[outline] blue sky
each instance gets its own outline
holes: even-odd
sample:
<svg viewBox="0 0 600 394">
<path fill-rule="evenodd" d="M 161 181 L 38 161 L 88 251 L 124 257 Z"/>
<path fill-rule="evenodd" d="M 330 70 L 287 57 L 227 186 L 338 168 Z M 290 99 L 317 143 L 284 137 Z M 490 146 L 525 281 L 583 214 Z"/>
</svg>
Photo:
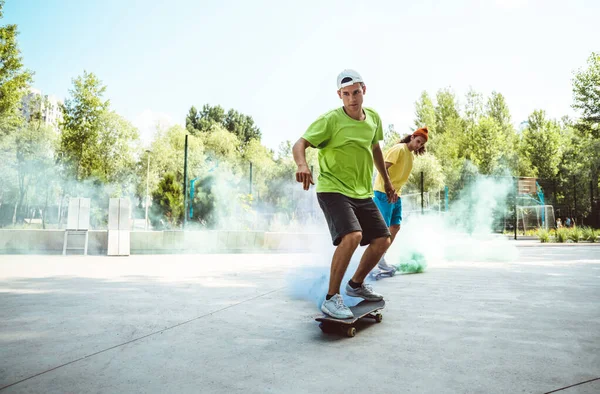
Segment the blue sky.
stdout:
<svg viewBox="0 0 600 394">
<path fill-rule="evenodd" d="M 6 0 L 3 23 L 18 23 L 20 45 L 26 66 L 35 72 L 34 87 L 64 99 L 71 87 L 71 80 L 85 70 L 93 72 L 107 85 L 106 97 L 111 100 L 112 108 L 138 126 L 146 142 L 152 137 L 153 124 L 158 120 L 168 123 L 183 123 L 191 105 L 201 106 L 206 103 L 236 109 L 253 117 L 263 133 L 263 144 L 274 149 L 285 139 L 295 141 L 318 115 L 341 104 L 336 94 L 335 78 L 343 68 L 354 68 L 362 74 L 368 84 L 365 104 L 379 111 L 385 125 L 392 123 L 401 133 L 413 126 L 414 103 L 424 89 L 433 95 L 440 88 L 451 87 L 462 99 L 469 87 L 488 95 L 493 89 L 505 95 L 516 126 L 535 109 L 544 109 L 552 117 L 573 116 L 571 82 L 572 72 L 584 65 L 591 51 L 600 51 L 600 1 L 590 0 L 558 1 L 554 0 L 408 1 L 313 1 L 293 2 L 258 0 L 249 1 L 137 0 Z"/>
</svg>

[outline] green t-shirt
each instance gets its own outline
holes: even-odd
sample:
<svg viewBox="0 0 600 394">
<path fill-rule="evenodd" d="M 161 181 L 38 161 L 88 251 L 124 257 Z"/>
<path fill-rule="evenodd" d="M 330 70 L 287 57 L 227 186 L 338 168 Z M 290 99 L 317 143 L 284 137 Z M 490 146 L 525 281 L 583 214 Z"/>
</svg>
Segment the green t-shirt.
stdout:
<svg viewBox="0 0 600 394">
<path fill-rule="evenodd" d="M 375 110 L 363 108 L 366 118 L 362 121 L 358 121 L 347 115 L 342 107 L 323 114 L 311 124 L 303 136 L 310 144 L 319 149 L 318 158 L 320 169 L 316 192 L 337 192 L 352 198 L 364 199 L 373 197 L 373 159 L 372 146 L 383 139 L 383 131 L 381 119 Z"/>
</svg>

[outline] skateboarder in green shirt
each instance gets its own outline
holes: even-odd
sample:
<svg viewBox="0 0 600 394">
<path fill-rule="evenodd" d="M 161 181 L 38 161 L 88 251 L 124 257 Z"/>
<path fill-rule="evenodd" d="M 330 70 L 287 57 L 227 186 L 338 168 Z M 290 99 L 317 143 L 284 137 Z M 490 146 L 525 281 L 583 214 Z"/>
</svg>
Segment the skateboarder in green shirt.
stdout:
<svg viewBox="0 0 600 394">
<path fill-rule="evenodd" d="M 316 192 L 318 201 L 327 222 L 335 250 L 332 260 L 328 293 L 320 309 L 325 313 L 335 318 L 350 318 L 354 315 L 344 303 L 340 293 L 341 282 L 354 252 L 359 245 L 368 245 L 355 272 L 345 288 L 346 294 L 372 301 L 380 301 L 384 296 L 373 291 L 370 285 L 364 283 L 364 279 L 375 266 L 390 245 L 390 231 L 373 200 L 373 162 L 384 179 L 385 192 L 392 204 L 398 199 L 388 175 L 379 141 L 383 140 L 382 121 L 375 110 L 363 107 L 363 97 L 366 92 L 366 87 L 360 74 L 353 70 L 344 70 L 337 76 L 337 92 L 344 105 L 321 115 L 310 125 L 304 134 L 293 146 L 293 156 L 297 165 L 296 180 L 303 184 L 304 190 L 308 190 L 313 181 L 305 156 L 306 147 L 319 148 L 318 156 L 320 171 Z"/>
</svg>

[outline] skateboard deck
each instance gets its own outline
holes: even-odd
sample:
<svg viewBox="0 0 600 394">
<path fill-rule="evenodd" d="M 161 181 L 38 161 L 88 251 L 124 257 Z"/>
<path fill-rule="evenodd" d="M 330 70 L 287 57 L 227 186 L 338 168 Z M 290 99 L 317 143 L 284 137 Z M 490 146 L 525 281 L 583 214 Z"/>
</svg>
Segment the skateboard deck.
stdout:
<svg viewBox="0 0 600 394">
<path fill-rule="evenodd" d="M 355 316 L 353 318 L 343 319 L 335 318 L 325 314 L 319 317 L 315 318 L 315 320 L 320 322 L 319 326 L 323 332 L 333 332 L 336 330 L 343 330 L 347 336 L 354 337 L 356 333 L 356 329 L 354 325 L 357 321 L 365 317 L 372 318 L 378 323 L 382 322 L 383 316 L 380 311 L 385 308 L 385 300 L 375 301 L 376 302 L 364 300 L 358 304 L 349 308 Z"/>
</svg>

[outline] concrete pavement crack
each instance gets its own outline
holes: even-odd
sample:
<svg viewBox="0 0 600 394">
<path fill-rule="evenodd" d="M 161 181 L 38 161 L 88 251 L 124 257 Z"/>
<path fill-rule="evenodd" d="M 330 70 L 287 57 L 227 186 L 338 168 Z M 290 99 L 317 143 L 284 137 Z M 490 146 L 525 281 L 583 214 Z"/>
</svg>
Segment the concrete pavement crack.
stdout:
<svg viewBox="0 0 600 394">
<path fill-rule="evenodd" d="M 119 344 L 96 352 L 79 358 L 44 371 L 4 386 L 0 387 L 0 391 L 19 384 L 31 379 L 83 360 L 100 354 L 120 347 L 164 332 L 178 327 L 225 310 L 248 302 L 281 290 L 286 287 L 281 287 L 270 291 L 227 306 L 188 320 L 174 325 Z"/>
</svg>

